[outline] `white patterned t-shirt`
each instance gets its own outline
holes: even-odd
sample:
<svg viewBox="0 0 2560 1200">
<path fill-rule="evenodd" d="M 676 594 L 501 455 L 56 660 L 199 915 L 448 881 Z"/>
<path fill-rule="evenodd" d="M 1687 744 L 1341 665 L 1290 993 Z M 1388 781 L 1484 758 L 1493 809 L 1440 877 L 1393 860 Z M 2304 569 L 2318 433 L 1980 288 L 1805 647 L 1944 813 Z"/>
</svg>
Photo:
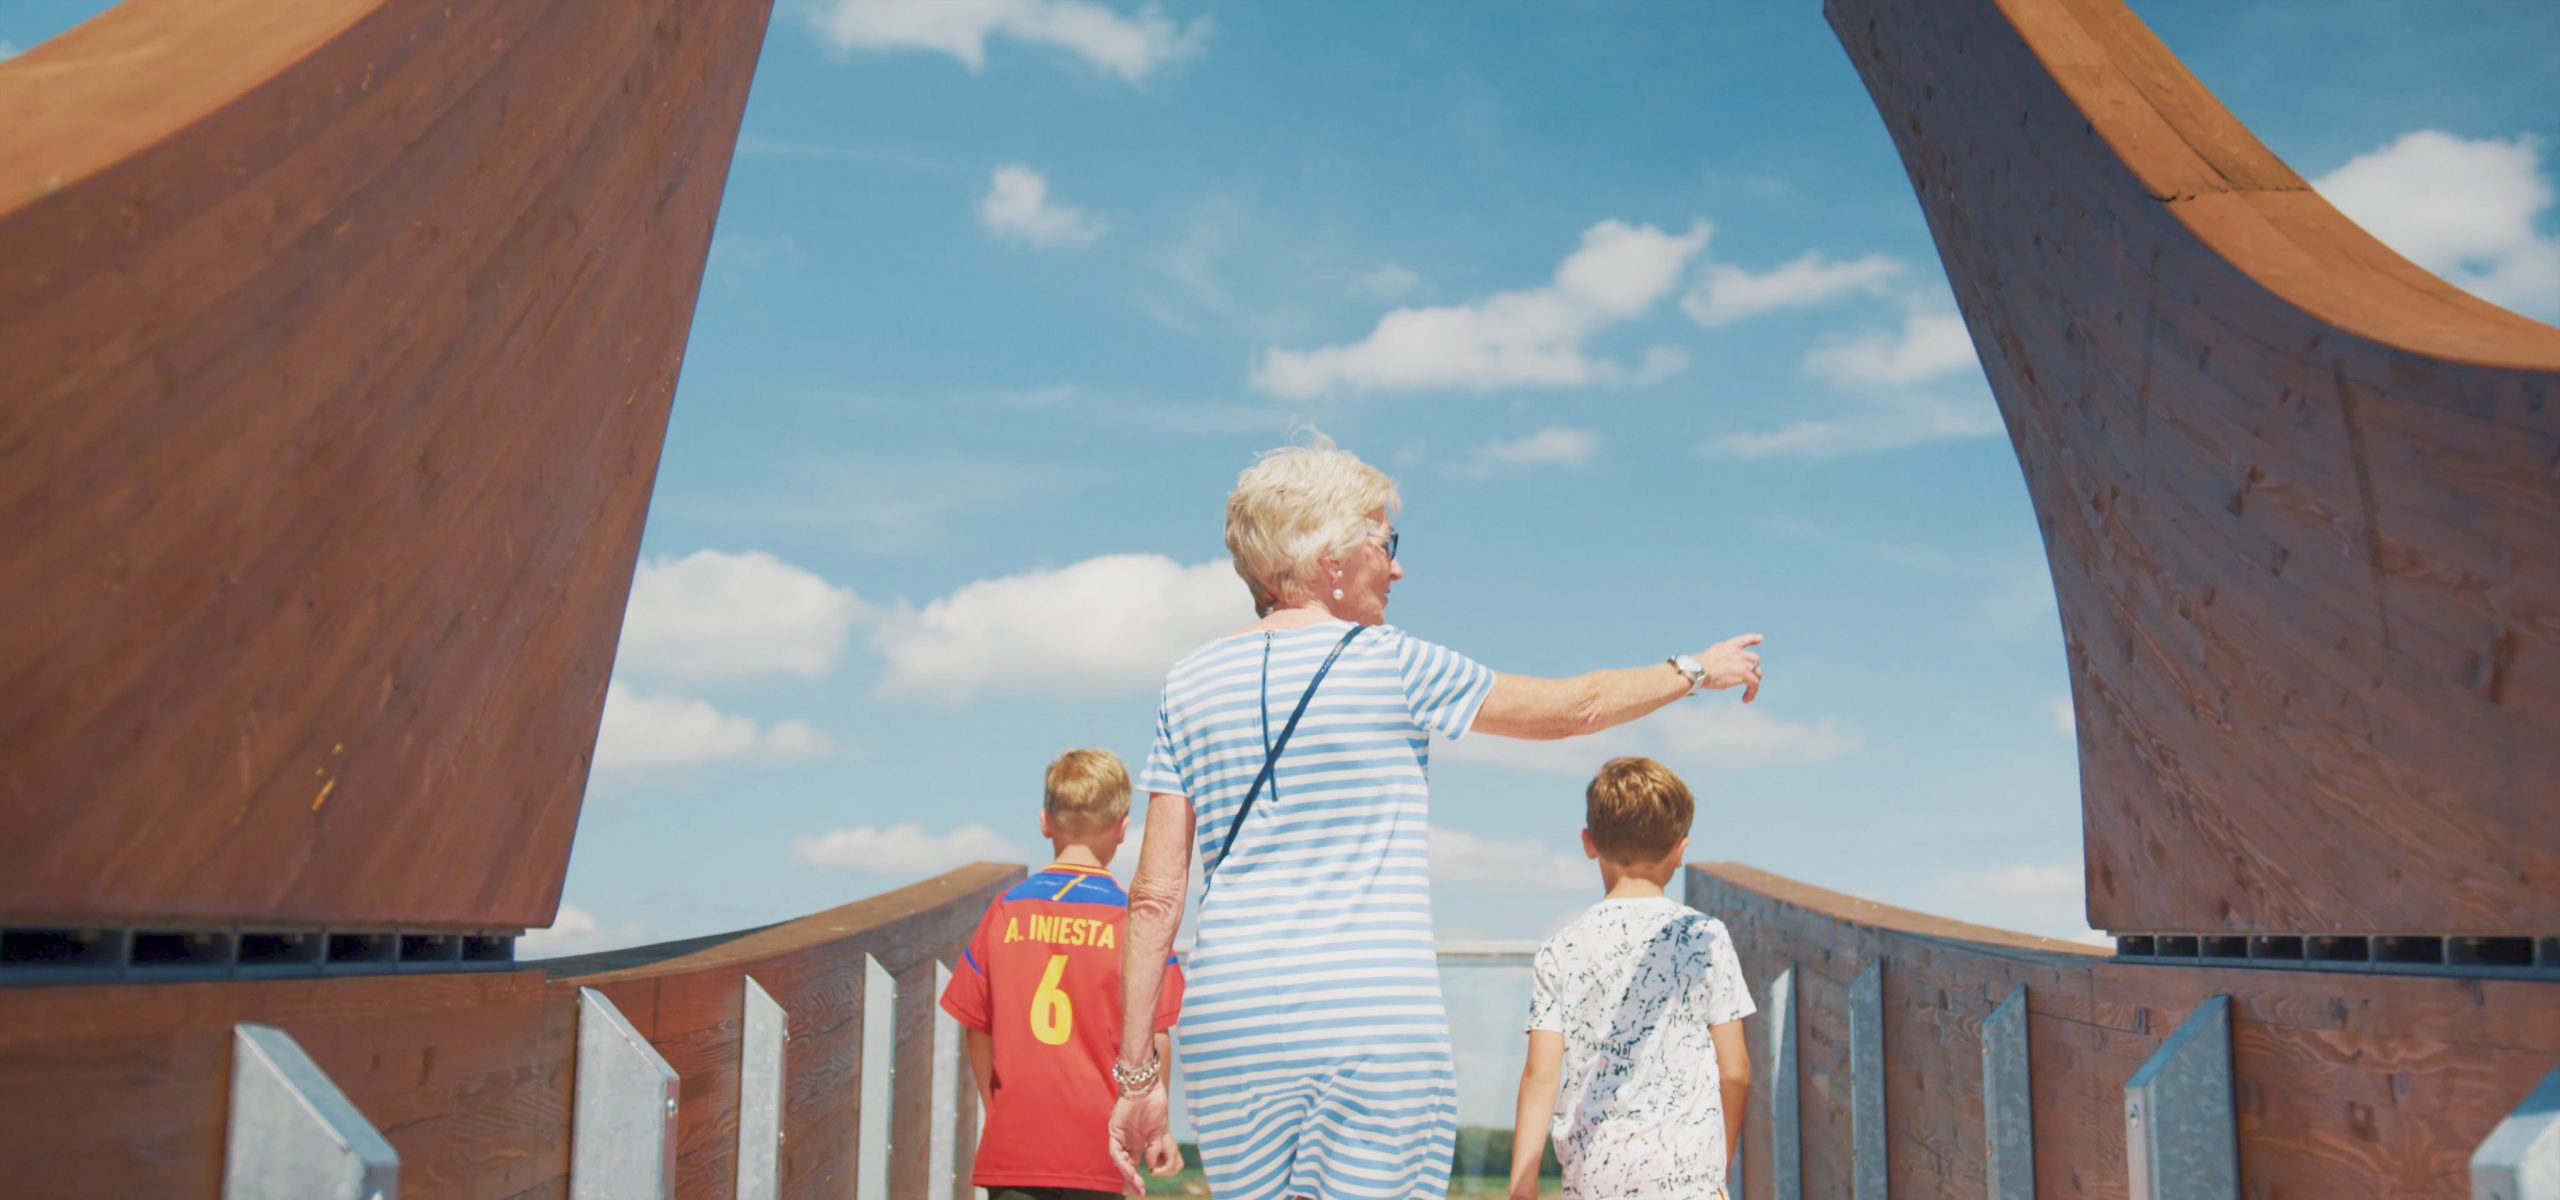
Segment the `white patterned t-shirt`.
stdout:
<svg viewBox="0 0 2560 1200">
<path fill-rule="evenodd" d="M 1528 1029 L 1561 1033 L 1564 1043 L 1557 1110 L 1552 1127 L 1567 1200 L 1700 1200 L 1721 1195 L 1727 1162 L 1720 1078 L 1710 1028 L 1755 1012 L 1724 923 L 1665 897 L 1603 900 L 1545 943 L 1535 957 Z"/>
</svg>

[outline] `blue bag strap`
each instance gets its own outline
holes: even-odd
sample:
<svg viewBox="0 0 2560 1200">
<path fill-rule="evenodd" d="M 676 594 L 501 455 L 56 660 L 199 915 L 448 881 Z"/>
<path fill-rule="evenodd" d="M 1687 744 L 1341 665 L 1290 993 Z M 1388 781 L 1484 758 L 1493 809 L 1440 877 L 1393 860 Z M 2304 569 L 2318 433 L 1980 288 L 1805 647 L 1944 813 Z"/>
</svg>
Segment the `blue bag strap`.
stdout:
<svg viewBox="0 0 2560 1200">
<path fill-rule="evenodd" d="M 1345 634 L 1319 666 L 1277 738 L 1267 753 L 1266 760 L 1234 817 L 1216 860 L 1205 864 L 1203 870 L 1204 893 L 1216 869 L 1232 851 L 1247 815 L 1266 785 L 1274 780 L 1277 761 L 1318 687 L 1342 652 L 1367 626 L 1356 623 Z"/>
</svg>

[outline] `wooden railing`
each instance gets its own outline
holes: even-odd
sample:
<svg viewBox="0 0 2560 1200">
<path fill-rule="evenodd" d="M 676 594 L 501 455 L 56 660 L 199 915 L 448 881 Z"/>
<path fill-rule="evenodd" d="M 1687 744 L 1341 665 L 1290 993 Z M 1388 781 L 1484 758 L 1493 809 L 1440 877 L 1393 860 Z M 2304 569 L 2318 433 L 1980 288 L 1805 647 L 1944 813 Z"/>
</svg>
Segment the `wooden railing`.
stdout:
<svg viewBox="0 0 2560 1200">
<path fill-rule="evenodd" d="M 2473 1153 L 2560 1059 L 2560 984 L 2545 981 L 2126 963 L 2093 948 L 1946 920 L 1812 887 L 1738 863 L 1690 867 L 1687 901 L 1727 922 L 1761 1011 L 1745 1023 L 1755 1071 L 1745 1130 L 1743 1199 L 1870 1196 L 1877 1181 L 1898 1197 L 2128 1197 L 2136 1153 L 2128 1144 L 2127 1085 L 2185 1021 L 2227 1003 L 2229 1129 L 2247 1196 L 2472 1196 Z M 1986 1056 L 1999 1050 L 1992 1016 L 2014 995 L 2021 1000 L 2026 1089 L 2007 1106 L 1986 1099 Z M 2007 1141 L 2011 1157 L 2031 1146 L 2032 1193 L 1991 1187 L 2004 1121 L 2024 1120 Z"/>
<path fill-rule="evenodd" d="M 0 989 L 0 1161 L 10 1169 L 0 1194 L 27 1200 L 55 1197 L 212 1197 L 221 1191 L 234 1028 L 247 1022 L 283 1029 L 396 1150 L 402 1198 L 553 1196 L 569 1193 L 581 989 L 600 992 L 678 1074 L 673 1193 L 682 1197 L 732 1197 L 737 1184 L 742 988 L 750 975 L 786 1014 L 778 1196 L 853 1197 L 863 1164 L 859 1162 L 866 978 L 874 963 L 894 981 L 888 1194 L 920 1199 L 934 1193 L 932 1146 L 949 1144 L 954 1194 L 966 1195 L 976 1095 L 963 1081 L 948 1124 L 936 1129 L 934 1078 L 958 1060 L 935 1061 L 936 966 L 950 964 L 988 903 L 1025 874 L 1018 865 L 974 864 L 898 890 L 766 928 L 494 971 L 144 985 L 34 986 Z"/>
</svg>

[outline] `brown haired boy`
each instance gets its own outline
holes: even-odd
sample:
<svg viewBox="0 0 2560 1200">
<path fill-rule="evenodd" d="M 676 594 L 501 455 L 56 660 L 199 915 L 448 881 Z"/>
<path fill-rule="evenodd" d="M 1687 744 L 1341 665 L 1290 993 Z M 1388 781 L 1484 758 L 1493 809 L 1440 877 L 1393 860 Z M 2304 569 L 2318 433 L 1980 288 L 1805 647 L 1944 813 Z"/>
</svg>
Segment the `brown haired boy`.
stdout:
<svg viewBox="0 0 2560 1200">
<path fill-rule="evenodd" d="M 1684 857 L 1695 801 L 1677 776 L 1650 758 L 1621 757 L 1605 763 L 1586 791 L 1585 855 L 1598 861 L 1607 896 L 1541 946 L 1534 963 L 1527 1057 L 1517 1101 L 1510 1194 L 1516 1200 L 1534 1199 L 1545 1136 L 1553 1135 L 1567 1200 L 1636 1197 L 1722 1197 L 1731 1147 L 1738 1137 L 1750 1073 L 1739 1021 L 1755 1010 L 1723 923 L 1669 899 L 1664 890 Z"/>
<path fill-rule="evenodd" d="M 1127 834 L 1130 782 L 1122 763 L 1108 751 L 1084 749 L 1061 754 L 1047 769 L 1040 831 L 1053 845 L 1055 861 L 1005 893 L 984 915 L 940 1003 L 966 1030 L 968 1059 L 987 1115 L 971 1181 L 998 1199 L 1065 1200 L 1121 1195 L 1122 1177 L 1109 1155 L 1108 1117 L 1116 1088 L 1108 1072 L 1120 1041 L 1121 941 L 1126 935 L 1127 895 L 1105 869 Z M 1169 1055 L 1168 1037 L 1183 995 L 1180 966 L 1169 962 L 1154 1020 L 1159 1056 Z M 1179 1168 L 1180 1156 L 1169 1135 L 1149 1150 L 1150 1166 L 1161 1173 Z"/>
</svg>

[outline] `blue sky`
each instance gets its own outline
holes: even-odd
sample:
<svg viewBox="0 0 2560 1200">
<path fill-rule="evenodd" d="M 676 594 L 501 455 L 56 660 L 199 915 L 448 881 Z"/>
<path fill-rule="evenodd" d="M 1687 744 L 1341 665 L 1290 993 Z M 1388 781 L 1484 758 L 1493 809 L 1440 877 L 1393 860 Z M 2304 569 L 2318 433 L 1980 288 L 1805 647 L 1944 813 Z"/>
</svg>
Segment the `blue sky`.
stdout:
<svg viewBox="0 0 2560 1200">
<path fill-rule="evenodd" d="M 1160 669 L 1193 642 L 1251 619 L 1219 545 L 1222 496 L 1254 453 L 1314 425 L 1399 477 L 1406 570 L 1390 619 L 1506 671 L 1547 674 L 1649 662 L 1747 630 L 1766 634 L 1767 689 L 1748 711 L 1726 694 L 1589 743 L 1451 745 L 1434 760 L 1439 924 L 1447 938 L 1540 938 L 1598 893 L 1573 847 L 1583 779 L 1611 752 L 1663 757 L 1701 796 L 1693 849 L 1900 905 L 2061 937 L 2081 934 L 2076 760 L 2060 631 L 2032 511 L 1891 143 L 1813 3 L 1115 4 L 1026 0 L 1011 8 L 783 0 L 768 34 L 702 289 L 560 927 L 527 949 L 581 950 L 773 921 L 875 892 L 976 857 L 1041 858 L 1033 822 L 1042 765 L 1071 745 L 1143 757 Z M 2288 4 L 2248 1 L 2134 6 L 2260 137 L 2385 239 L 2465 286 L 2543 320 L 2560 319 L 2560 6 L 2521 2 Z M 0 55 L 37 44 L 97 4 L 0 8 Z"/>
</svg>

